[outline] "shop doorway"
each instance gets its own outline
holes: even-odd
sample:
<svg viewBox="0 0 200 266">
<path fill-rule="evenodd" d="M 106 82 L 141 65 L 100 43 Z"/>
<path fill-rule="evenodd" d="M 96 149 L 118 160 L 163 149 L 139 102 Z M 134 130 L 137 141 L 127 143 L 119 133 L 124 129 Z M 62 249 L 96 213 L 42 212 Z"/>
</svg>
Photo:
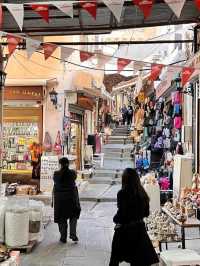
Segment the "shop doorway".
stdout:
<svg viewBox="0 0 200 266">
<path fill-rule="evenodd" d="M 76 166 L 76 169 L 79 170 L 82 168 L 82 151 L 81 153 L 82 147 L 82 116 L 79 116 L 76 114 L 71 113 L 71 133 L 70 140 L 71 138 L 70 145 L 70 154 L 75 156 L 76 158 L 75 162 Z M 79 119 L 74 120 L 74 116 L 75 114 L 77 119 L 78 118 Z"/>
</svg>

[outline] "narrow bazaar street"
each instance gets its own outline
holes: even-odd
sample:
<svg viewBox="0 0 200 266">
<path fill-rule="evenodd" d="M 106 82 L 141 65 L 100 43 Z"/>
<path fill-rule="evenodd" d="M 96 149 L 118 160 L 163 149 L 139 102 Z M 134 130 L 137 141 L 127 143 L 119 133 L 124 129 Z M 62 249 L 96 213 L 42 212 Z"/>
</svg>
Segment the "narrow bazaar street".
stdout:
<svg viewBox="0 0 200 266">
<path fill-rule="evenodd" d="M 120 175 L 123 169 L 127 167 L 132 167 L 133 162 L 130 157 L 132 145 L 128 139 L 128 132 L 127 127 L 123 128 L 114 129 L 113 135 L 110 138 L 108 144 L 104 146 L 104 166 L 101 168 L 97 166 L 95 170 L 94 175 L 89 181 L 88 184 L 80 194 L 82 212 L 78 227 L 78 233 L 80 240 L 78 244 L 75 244 L 69 241 L 66 245 L 59 243 L 59 235 L 57 225 L 53 223 L 49 224 L 44 232 L 44 239 L 40 245 L 36 247 L 34 251 L 29 255 L 24 255 L 22 258 L 22 266 L 60 266 L 64 265 L 75 266 L 101 266 L 109 264 L 112 237 L 114 228 L 112 219 L 116 211 L 116 195 L 121 185 Z M 53 218 L 53 211 L 49 205 L 47 207 Z M 124 138 L 126 143 L 124 145 Z M 123 265 L 128 265 L 124 263 Z"/>
<path fill-rule="evenodd" d="M 75 244 L 69 240 L 67 244 L 63 244 L 59 243 L 59 236 L 57 224 L 51 222 L 44 231 L 44 240 L 34 249 L 32 253 L 22 255 L 22 266 L 94 266 L 108 266 L 109 262 L 111 247 L 114 226 L 112 220 L 117 208 L 116 203 L 116 195 L 121 185 L 121 173 L 124 168 L 133 166 L 133 161 L 130 157 L 130 153 L 133 146 L 128 139 L 128 132 L 127 128 L 119 128 L 114 130 L 108 144 L 104 146 L 104 164 L 103 168 L 97 167 L 94 176 L 90 179 L 88 183 L 80 193 L 82 211 L 78 226 L 79 243 Z M 195 250 L 199 253 L 200 239 L 186 241 L 187 248 Z M 186 238 L 196 238 L 199 234 L 199 229 L 188 229 L 186 233 Z M 51 215 L 53 221 L 53 209 L 47 205 L 46 208 Z M 169 246 L 175 248 L 180 247 L 180 244 L 169 244 Z M 119 265 L 125 266 L 129 264 L 123 263 Z M 124 139 L 126 139 L 127 144 L 124 144 Z"/>
</svg>

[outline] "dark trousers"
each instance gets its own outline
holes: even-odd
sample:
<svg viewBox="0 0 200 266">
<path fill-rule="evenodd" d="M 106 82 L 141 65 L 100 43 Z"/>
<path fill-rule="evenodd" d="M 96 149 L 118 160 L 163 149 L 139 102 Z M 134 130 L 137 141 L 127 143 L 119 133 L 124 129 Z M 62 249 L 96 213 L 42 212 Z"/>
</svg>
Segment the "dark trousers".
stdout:
<svg viewBox="0 0 200 266">
<path fill-rule="evenodd" d="M 66 222 L 62 223 L 58 223 L 59 231 L 61 235 L 61 239 L 64 240 L 68 239 L 67 238 L 68 225 L 68 221 L 66 219 Z M 72 238 L 76 236 L 77 218 L 76 220 L 76 218 L 73 218 L 69 219 L 70 238 Z"/>
</svg>

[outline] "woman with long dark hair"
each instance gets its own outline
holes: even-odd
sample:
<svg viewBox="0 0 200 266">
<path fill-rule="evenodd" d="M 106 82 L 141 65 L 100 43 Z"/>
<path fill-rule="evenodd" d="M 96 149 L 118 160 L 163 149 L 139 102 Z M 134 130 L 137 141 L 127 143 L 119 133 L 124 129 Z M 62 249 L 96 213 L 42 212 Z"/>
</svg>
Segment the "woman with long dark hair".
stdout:
<svg viewBox="0 0 200 266">
<path fill-rule="evenodd" d="M 60 240 L 63 244 L 67 242 L 67 237 L 68 221 L 69 219 L 70 231 L 69 237 L 72 241 L 77 242 L 78 240 L 77 233 L 76 235 L 77 219 L 79 218 L 81 210 L 79 199 L 78 192 L 75 181 L 77 176 L 74 170 L 69 169 L 69 160 L 64 157 L 58 161 L 61 167 L 59 171 L 55 171 L 54 176 L 54 222 L 58 224 L 59 229 L 61 237 L 60 236 Z"/>
<path fill-rule="evenodd" d="M 113 219 L 114 223 L 116 224 L 115 229 L 112 245 L 112 250 L 111 255 L 110 262 L 109 266 L 119 266 L 119 263 L 124 261 L 128 263 L 132 266 L 149 266 L 159 261 L 150 239 L 147 233 L 145 225 L 143 218 L 149 216 L 149 198 L 147 194 L 142 186 L 138 175 L 135 169 L 129 168 L 124 170 L 122 177 L 122 189 L 118 192 L 117 199 L 117 205 L 118 209 L 116 214 Z"/>
</svg>

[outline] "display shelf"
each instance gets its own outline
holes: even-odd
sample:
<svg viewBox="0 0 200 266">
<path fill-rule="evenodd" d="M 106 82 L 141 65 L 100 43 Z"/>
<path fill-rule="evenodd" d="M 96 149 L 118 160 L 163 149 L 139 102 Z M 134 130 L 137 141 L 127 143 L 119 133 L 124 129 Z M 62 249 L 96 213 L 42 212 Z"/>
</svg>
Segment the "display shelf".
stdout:
<svg viewBox="0 0 200 266">
<path fill-rule="evenodd" d="M 13 171 L 16 173 L 22 173 L 19 171 L 26 171 L 30 172 L 32 170 L 31 161 L 31 153 L 28 147 L 34 142 L 38 143 L 39 139 L 39 130 L 38 123 L 32 122 L 5 122 L 3 130 L 3 147 L 2 160 L 4 172 L 8 172 Z"/>
<path fill-rule="evenodd" d="M 200 221 L 196 218 L 190 217 L 189 216 L 185 222 L 182 222 L 177 219 L 174 216 L 169 210 L 163 207 L 162 210 L 162 211 L 170 217 L 176 225 L 180 226 L 181 230 L 181 236 L 182 248 L 185 249 L 185 240 L 186 242 L 185 233 L 185 229 L 190 228 L 199 228 L 200 230 Z M 192 240 L 191 238 L 190 240 Z"/>
<path fill-rule="evenodd" d="M 17 174 L 15 173 L 22 174 L 31 174 L 32 172 L 32 170 L 16 170 L 2 169 L 2 173 L 13 174 Z"/>
</svg>

